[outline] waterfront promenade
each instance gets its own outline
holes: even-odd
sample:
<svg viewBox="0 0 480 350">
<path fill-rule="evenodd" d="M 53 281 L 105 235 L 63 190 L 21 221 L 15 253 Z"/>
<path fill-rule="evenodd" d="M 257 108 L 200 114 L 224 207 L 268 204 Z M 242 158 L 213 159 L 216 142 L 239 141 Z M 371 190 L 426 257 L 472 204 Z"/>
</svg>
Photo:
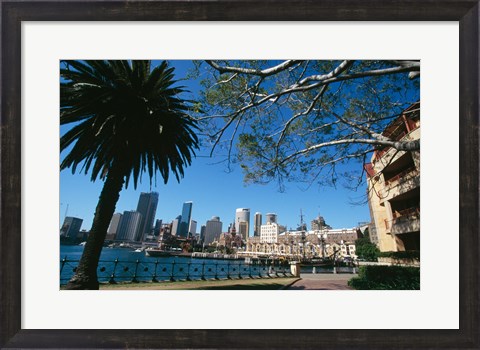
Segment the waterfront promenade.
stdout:
<svg viewBox="0 0 480 350">
<path fill-rule="evenodd" d="M 301 274 L 301 278 L 286 288 L 286 290 L 351 290 L 354 289 L 348 286 L 348 281 L 352 278 L 358 276 L 355 274 Z"/>
<path fill-rule="evenodd" d="M 132 283 L 108 284 L 101 284 L 100 289 L 105 290 L 196 290 L 194 289 L 203 290 L 277 290 L 351 290 L 352 288 L 348 286 L 348 280 L 358 275 L 353 274 L 302 274 L 300 278 L 274 278 L 254 279 L 207 281 L 185 281 L 171 282 L 149 283 Z"/>
</svg>

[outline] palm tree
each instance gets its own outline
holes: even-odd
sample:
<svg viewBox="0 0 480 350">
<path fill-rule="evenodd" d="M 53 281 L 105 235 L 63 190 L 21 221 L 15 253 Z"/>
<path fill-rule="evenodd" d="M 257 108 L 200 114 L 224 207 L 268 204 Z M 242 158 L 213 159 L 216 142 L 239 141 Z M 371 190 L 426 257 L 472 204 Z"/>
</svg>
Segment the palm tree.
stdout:
<svg viewBox="0 0 480 350">
<path fill-rule="evenodd" d="M 184 91 L 182 87 L 174 87 L 174 70 L 165 61 L 151 71 L 150 61 L 64 61 L 60 70 L 62 79 L 60 86 L 60 124 L 73 124 L 72 128 L 60 138 L 61 151 L 70 149 L 60 165 L 61 170 L 71 168 L 73 174 L 78 169 L 86 174 L 91 170 L 91 181 L 102 179 L 104 183 L 96 209 L 92 227 L 75 274 L 67 284 L 66 289 L 98 289 L 97 268 L 106 233 L 122 188 L 132 179 L 135 189 L 139 178 L 145 171 L 149 174 L 150 186 L 158 171 L 166 184 L 171 171 L 179 182 L 184 174 L 184 168 L 190 165 L 198 145 L 198 139 L 194 132 L 197 128 L 196 123 L 187 113 L 189 102 L 178 97 Z"/>
</svg>

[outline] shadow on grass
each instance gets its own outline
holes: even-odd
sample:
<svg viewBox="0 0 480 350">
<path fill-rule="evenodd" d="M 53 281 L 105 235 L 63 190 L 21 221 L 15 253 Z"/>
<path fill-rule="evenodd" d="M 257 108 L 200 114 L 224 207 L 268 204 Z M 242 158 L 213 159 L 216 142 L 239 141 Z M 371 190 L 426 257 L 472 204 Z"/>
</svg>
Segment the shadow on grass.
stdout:
<svg viewBox="0 0 480 350">
<path fill-rule="evenodd" d="M 202 290 L 277 290 L 285 286 L 284 284 L 276 283 L 272 284 L 248 284 L 244 285 L 238 284 L 239 285 L 221 286 L 208 286 L 199 288 L 195 288 L 195 289 Z"/>
</svg>

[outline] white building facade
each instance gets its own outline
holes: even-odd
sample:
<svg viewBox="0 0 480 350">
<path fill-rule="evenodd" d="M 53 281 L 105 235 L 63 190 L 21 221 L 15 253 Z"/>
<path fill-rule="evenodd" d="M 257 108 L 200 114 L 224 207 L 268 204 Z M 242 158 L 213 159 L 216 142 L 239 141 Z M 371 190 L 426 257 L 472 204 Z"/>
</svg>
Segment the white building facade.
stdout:
<svg viewBox="0 0 480 350">
<path fill-rule="evenodd" d="M 278 224 L 274 223 L 268 223 L 265 225 L 261 225 L 260 238 L 260 242 L 263 243 L 277 243 L 278 239 L 279 229 Z"/>
</svg>

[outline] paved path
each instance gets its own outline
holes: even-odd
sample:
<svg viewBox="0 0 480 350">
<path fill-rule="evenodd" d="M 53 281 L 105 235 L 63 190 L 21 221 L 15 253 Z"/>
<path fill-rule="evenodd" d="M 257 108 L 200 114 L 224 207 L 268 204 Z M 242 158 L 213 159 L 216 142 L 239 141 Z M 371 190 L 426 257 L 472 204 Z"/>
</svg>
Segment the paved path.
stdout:
<svg viewBox="0 0 480 350">
<path fill-rule="evenodd" d="M 348 287 L 348 280 L 352 278 L 358 276 L 355 274 L 302 274 L 301 279 L 294 283 L 290 286 L 285 289 L 288 290 L 350 290 L 354 288 Z"/>
</svg>

